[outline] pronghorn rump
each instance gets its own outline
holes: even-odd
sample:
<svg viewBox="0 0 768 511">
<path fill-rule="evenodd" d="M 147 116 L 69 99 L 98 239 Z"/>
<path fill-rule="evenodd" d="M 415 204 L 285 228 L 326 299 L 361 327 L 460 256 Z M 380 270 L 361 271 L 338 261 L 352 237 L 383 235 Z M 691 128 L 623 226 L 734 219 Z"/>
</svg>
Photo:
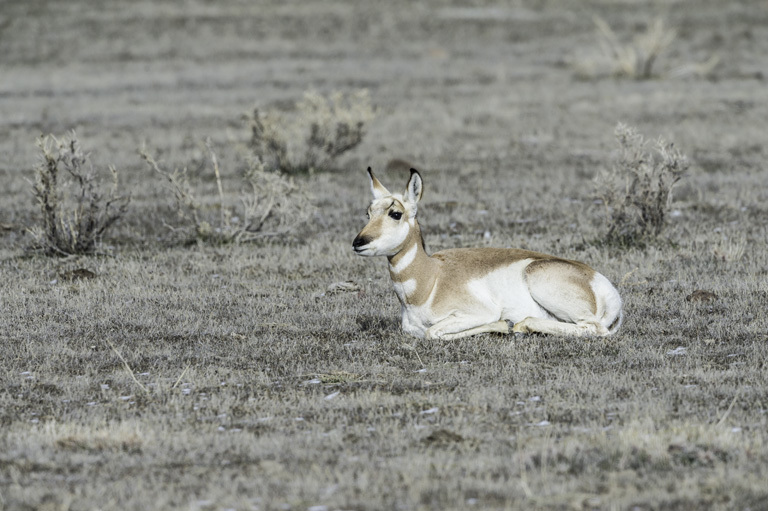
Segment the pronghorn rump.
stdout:
<svg viewBox="0 0 768 511">
<path fill-rule="evenodd" d="M 536 252 L 510 248 L 468 248 L 444 250 L 430 256 L 426 252 L 417 218 L 418 204 L 423 192 L 423 182 L 419 173 L 413 168 L 405 193 L 392 194 L 376 179 L 369 166 L 368 170 L 373 198 L 368 210 L 369 221 L 352 243 L 355 252 L 364 256 L 387 256 L 395 292 L 401 304 L 402 329 L 415 337 L 451 339 L 488 332 L 507 333 L 512 332 L 570 335 L 609 335 L 618 331 L 623 318 L 620 294 L 607 278 L 583 263 Z"/>
</svg>

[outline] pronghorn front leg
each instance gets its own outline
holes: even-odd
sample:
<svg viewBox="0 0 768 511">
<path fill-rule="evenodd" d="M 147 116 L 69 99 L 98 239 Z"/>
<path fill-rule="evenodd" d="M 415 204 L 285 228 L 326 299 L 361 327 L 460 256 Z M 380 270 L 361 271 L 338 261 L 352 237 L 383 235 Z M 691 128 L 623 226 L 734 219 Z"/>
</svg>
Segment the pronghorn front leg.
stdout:
<svg viewBox="0 0 768 511">
<path fill-rule="evenodd" d="M 507 334 L 510 332 L 509 325 L 506 321 L 501 320 L 483 325 L 466 328 L 466 321 L 457 320 L 456 318 L 448 318 L 437 323 L 428 329 L 425 334 L 425 339 L 431 339 L 452 340 L 483 333 L 496 333 Z"/>
</svg>

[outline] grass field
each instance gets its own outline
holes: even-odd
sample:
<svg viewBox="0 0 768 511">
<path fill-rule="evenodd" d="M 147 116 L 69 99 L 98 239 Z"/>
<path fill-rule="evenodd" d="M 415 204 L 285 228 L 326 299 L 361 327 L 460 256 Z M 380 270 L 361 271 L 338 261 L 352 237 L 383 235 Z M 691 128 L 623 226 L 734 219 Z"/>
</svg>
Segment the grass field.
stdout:
<svg viewBox="0 0 768 511">
<path fill-rule="evenodd" d="M 768 149 L 768 2 L 754 0 L 653 2 L 603 0 L 453 4 L 438 2 L 69 1 L 4 0 L 0 9 L 0 447 L 0 510 L 191 509 L 335 510 L 414 509 L 768 509 Z M 385 260 L 355 257 L 350 244 L 363 225 L 370 195 L 365 168 L 370 164 L 390 189 L 405 187 L 408 171 L 385 166 L 394 157 L 417 164 L 426 189 L 419 213 L 428 251 L 468 246 L 521 247 L 585 261 L 616 282 L 625 302 L 625 324 L 609 339 L 485 335 L 449 342 L 419 340 L 403 335 Z M 341 158 L 335 170 L 294 178 L 313 203 L 309 221 L 288 234 L 241 244 L 185 243 L 171 190 L 137 153 L 144 146 L 168 169 L 185 167 L 204 210 L 216 217 L 220 202 L 235 208 L 250 134 L 245 117 L 255 106 L 289 112 L 307 90 L 350 92 L 365 88 L 378 111 L 362 144 Z M 97 169 L 118 168 L 121 189 L 133 197 L 127 212 L 102 241 L 98 255 L 51 257 L 32 251 L 30 229 L 42 220 L 32 192 L 39 134 L 64 135 L 73 128 Z M 692 166 L 674 193 L 668 227 L 660 239 L 641 247 L 620 248 L 599 243 L 607 229 L 593 178 L 616 161 L 614 128 L 619 121 L 636 127 L 650 139 L 663 135 L 690 157 Z M 596 15 L 628 46 L 659 18 L 677 36 L 654 63 L 650 79 L 616 75 L 616 62 L 602 50 Z M 224 194 L 221 200 L 205 143 L 209 137 L 219 159 Z M 716 294 L 712 300 L 685 300 L 698 289 Z M 346 291 L 331 292 L 329 285 L 352 280 Z"/>
</svg>

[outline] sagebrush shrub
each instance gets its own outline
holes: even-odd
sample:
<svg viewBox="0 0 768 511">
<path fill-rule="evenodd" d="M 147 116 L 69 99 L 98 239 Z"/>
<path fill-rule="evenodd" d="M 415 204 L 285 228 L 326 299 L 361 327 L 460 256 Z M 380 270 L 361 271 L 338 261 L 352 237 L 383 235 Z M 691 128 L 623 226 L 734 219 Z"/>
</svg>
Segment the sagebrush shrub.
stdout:
<svg viewBox="0 0 768 511">
<path fill-rule="evenodd" d="M 214 243 L 246 242 L 265 237 L 287 235 L 309 219 L 312 209 L 305 187 L 295 182 L 292 177 L 268 171 L 257 157 L 251 160 L 242 175 L 242 180 L 236 192 L 230 192 L 223 187 L 217 156 L 208 142 L 211 165 L 217 186 L 218 198 L 213 208 L 205 207 L 197 197 L 199 188 L 191 183 L 186 168 L 169 171 L 161 167 L 155 159 L 143 147 L 139 152 L 150 168 L 168 182 L 175 198 L 177 214 L 182 221 L 180 227 L 172 229 L 182 232 L 185 238 Z"/>
<path fill-rule="evenodd" d="M 363 141 L 368 123 L 376 116 L 366 89 L 347 95 L 337 92 L 327 98 L 315 92 L 306 92 L 302 100 L 297 102 L 295 111 L 290 113 L 272 111 L 262 112 L 256 109 L 247 117 L 251 128 L 251 147 L 255 156 L 264 163 L 266 170 L 290 174 L 309 173 L 331 169 L 342 154 L 353 149 Z"/>
<path fill-rule="evenodd" d="M 598 175 L 596 179 L 596 191 L 598 196 L 602 198 L 605 209 L 608 227 L 605 240 L 610 243 L 624 246 L 641 245 L 659 235 L 665 227 L 669 212 L 672 190 L 682 177 L 689 166 L 688 158 L 671 144 L 660 138 L 655 142 L 650 151 L 644 137 L 636 129 L 619 123 L 614 132 L 619 145 L 619 155 L 616 164 L 610 169 Z"/>
<path fill-rule="evenodd" d="M 83 152 L 75 133 L 71 132 L 66 138 L 59 140 L 51 135 L 39 138 L 37 144 L 42 154 L 41 162 L 35 167 L 35 179 L 33 191 L 41 211 L 41 225 L 30 229 L 35 239 L 35 247 L 43 250 L 50 255 L 69 255 L 93 253 L 106 232 L 126 211 L 131 197 L 118 195 L 118 172 L 113 166 L 108 167 L 112 178 L 112 186 L 106 194 L 100 189 L 99 180 L 87 154 Z"/>
</svg>

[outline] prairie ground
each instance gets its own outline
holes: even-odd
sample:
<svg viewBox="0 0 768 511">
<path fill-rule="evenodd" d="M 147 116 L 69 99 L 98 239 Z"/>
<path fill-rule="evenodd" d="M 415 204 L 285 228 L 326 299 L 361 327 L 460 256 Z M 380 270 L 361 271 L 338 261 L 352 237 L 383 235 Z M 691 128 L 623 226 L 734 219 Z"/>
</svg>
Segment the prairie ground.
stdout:
<svg viewBox="0 0 768 511">
<path fill-rule="evenodd" d="M 0 509 L 312 509 L 768 509 L 768 320 L 768 174 L 766 140 L 768 129 L 768 4 L 764 1 L 601 1 L 420 2 L 68 1 L 4 0 L 0 9 L 0 487 Z M 616 282 L 626 304 L 623 330 L 609 339 L 485 335 L 452 342 L 415 340 L 399 331 L 399 308 L 383 260 L 356 257 L 350 243 L 364 222 L 370 192 L 364 169 L 370 164 L 390 189 L 405 187 L 408 171 L 385 165 L 393 158 L 408 159 L 422 171 L 426 192 L 419 213 L 428 251 L 467 246 L 522 247 L 585 261 Z M 306 90 L 346 92 L 366 88 L 378 111 L 362 144 L 341 158 L 335 170 L 294 178 L 308 192 L 313 207 L 310 221 L 287 235 L 241 244 L 184 243 L 170 190 L 136 153 L 144 145 L 169 169 L 186 167 L 204 206 L 218 197 L 205 139 L 217 150 L 226 202 L 234 207 L 250 133 L 243 116 L 257 107 L 289 111 Z M 49 257 L 28 249 L 41 214 L 31 193 L 39 134 L 76 132 L 97 169 L 114 164 L 131 207 L 104 239 L 97 256 Z M 607 228 L 593 178 L 615 162 L 617 121 L 635 126 L 650 138 L 664 136 L 689 156 L 692 166 L 674 193 L 669 224 L 661 239 L 642 247 L 618 248 L 599 243 Z M 651 77 L 616 76 L 616 62 L 602 50 L 594 16 L 600 16 L 626 45 L 662 18 L 677 37 L 653 64 Z M 697 289 L 714 293 L 714 300 L 685 300 Z M 329 285 L 348 281 L 347 291 L 330 292 Z"/>
</svg>

